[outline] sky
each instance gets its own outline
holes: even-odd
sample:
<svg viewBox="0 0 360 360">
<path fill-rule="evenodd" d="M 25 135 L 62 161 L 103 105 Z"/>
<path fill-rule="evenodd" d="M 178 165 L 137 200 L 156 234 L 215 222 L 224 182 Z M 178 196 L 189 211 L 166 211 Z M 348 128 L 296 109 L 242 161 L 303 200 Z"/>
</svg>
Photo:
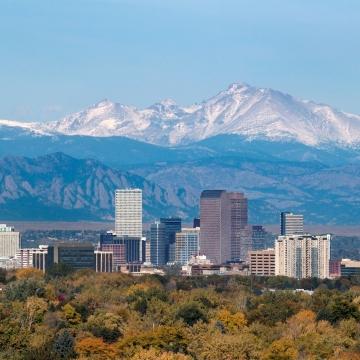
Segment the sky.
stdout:
<svg viewBox="0 0 360 360">
<path fill-rule="evenodd" d="M 58 119 L 65 115 L 82 109 L 105 98 L 118 102 L 144 108 L 164 98 L 171 98 L 181 105 L 199 102 L 214 95 L 234 82 L 245 82 L 255 86 L 274 88 L 298 97 L 328 104 L 348 112 L 360 113 L 360 0 L 313 0 L 62 0 L 0 0 L 0 119 L 31 121 L 46 121 Z"/>
</svg>

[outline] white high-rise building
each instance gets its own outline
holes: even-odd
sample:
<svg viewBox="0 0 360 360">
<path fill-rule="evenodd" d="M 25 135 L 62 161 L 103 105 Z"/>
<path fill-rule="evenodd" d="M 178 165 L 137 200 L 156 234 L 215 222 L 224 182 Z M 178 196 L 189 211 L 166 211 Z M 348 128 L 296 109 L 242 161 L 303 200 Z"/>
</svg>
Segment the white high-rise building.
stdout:
<svg viewBox="0 0 360 360">
<path fill-rule="evenodd" d="M 196 228 L 183 228 L 181 232 L 176 233 L 175 250 L 175 262 L 182 265 L 186 265 L 189 261 L 192 256 L 199 256 L 199 248 L 200 228 L 198 227 Z"/>
<path fill-rule="evenodd" d="M 279 236 L 275 243 L 275 275 L 281 275 L 300 279 L 303 278 L 315 277 L 322 278 L 329 278 L 330 243 L 331 238 L 331 234 L 321 235 L 314 235 L 307 234 L 303 235 L 297 235 Z"/>
<path fill-rule="evenodd" d="M 142 189 L 119 189 L 115 191 L 115 232 L 117 236 L 121 236 L 142 237 Z"/>
<path fill-rule="evenodd" d="M 14 230 L 14 228 L 6 225 L 7 224 L 0 224 L 0 257 L 15 257 L 17 250 L 21 247 L 20 238 L 20 233 Z"/>
<path fill-rule="evenodd" d="M 281 235 L 285 235 L 302 234 L 304 233 L 304 222 L 303 215 L 301 214 L 296 214 L 289 212 L 282 212 L 281 215 Z"/>
</svg>

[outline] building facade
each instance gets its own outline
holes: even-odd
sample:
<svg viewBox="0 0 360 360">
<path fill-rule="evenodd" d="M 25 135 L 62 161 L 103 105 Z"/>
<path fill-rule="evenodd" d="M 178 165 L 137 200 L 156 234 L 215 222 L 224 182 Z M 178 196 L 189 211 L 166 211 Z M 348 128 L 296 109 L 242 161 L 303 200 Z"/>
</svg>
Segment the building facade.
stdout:
<svg viewBox="0 0 360 360">
<path fill-rule="evenodd" d="M 21 242 L 20 233 L 14 230 L 14 228 L 6 225 L 7 224 L 0 224 L 0 257 L 15 257 L 17 252 L 20 247 L 21 249 Z"/>
<path fill-rule="evenodd" d="M 347 259 L 342 259 L 341 261 L 340 268 L 340 272 L 341 276 L 345 277 L 352 276 L 360 276 L 360 261 L 353 260 Z"/>
<path fill-rule="evenodd" d="M 281 215 L 281 230 L 280 234 L 284 236 L 288 235 L 303 234 L 304 232 L 304 222 L 303 215 L 299 214 L 294 214 L 290 212 L 282 212 Z"/>
<path fill-rule="evenodd" d="M 115 191 L 115 231 L 116 235 L 121 236 L 137 237 L 140 238 L 142 237 L 142 189 L 119 189 Z"/>
<path fill-rule="evenodd" d="M 95 259 L 94 248 L 93 244 L 89 243 L 74 243 L 69 242 L 65 243 L 60 243 L 53 246 L 54 255 L 54 263 L 60 263 L 68 265 L 72 268 L 76 270 L 81 269 L 95 269 Z"/>
<path fill-rule="evenodd" d="M 252 250 L 252 233 L 251 228 L 248 224 L 248 201 L 244 194 L 239 192 L 227 192 L 224 190 L 206 190 L 202 192 L 200 199 L 200 222 L 201 226 L 200 237 L 200 253 L 205 255 L 215 264 L 222 264 L 230 261 L 234 262 L 247 261 L 248 251 Z"/>
<path fill-rule="evenodd" d="M 265 249 L 266 237 L 267 234 L 263 226 L 259 225 L 253 225 L 252 228 L 252 246 L 253 250 L 260 250 Z"/>
<path fill-rule="evenodd" d="M 249 252 L 249 257 L 250 273 L 254 275 L 261 276 L 275 276 L 275 249 L 267 249 L 265 250 L 254 250 Z"/>
<path fill-rule="evenodd" d="M 200 228 L 183 228 L 181 232 L 176 233 L 175 252 L 175 263 L 183 265 L 186 265 L 189 261 L 191 257 L 199 255 L 199 248 Z"/>
<path fill-rule="evenodd" d="M 230 232 L 231 254 L 231 260 L 236 262 L 241 261 L 245 261 L 248 255 L 248 251 L 252 249 L 252 238 L 251 229 L 248 225 L 248 202 L 246 198 L 243 193 L 237 192 L 228 192 L 227 194 L 230 210 Z"/>
<path fill-rule="evenodd" d="M 166 232 L 164 224 L 157 221 L 151 225 L 150 232 L 150 252 L 151 264 L 155 266 L 161 266 L 166 264 Z"/>
<path fill-rule="evenodd" d="M 44 272 L 45 273 L 54 264 L 54 247 L 52 246 L 44 245 L 40 245 L 37 251 L 33 252 L 32 256 L 33 262 L 33 267 Z"/>
<path fill-rule="evenodd" d="M 113 252 L 111 251 L 104 251 L 96 250 L 95 253 L 95 268 L 96 272 L 113 272 Z"/>
<path fill-rule="evenodd" d="M 225 190 L 205 190 L 201 193 L 200 202 L 200 221 L 201 225 L 200 238 L 200 254 L 205 255 L 213 264 L 223 264 L 231 259 L 230 223 L 230 206 L 228 197 Z"/>
<path fill-rule="evenodd" d="M 99 250 L 113 253 L 113 271 L 120 271 L 121 266 L 126 264 L 133 263 L 141 263 L 145 261 L 146 250 L 145 247 L 145 239 L 141 237 L 119 236 L 116 233 L 109 232 L 100 236 Z"/>
<path fill-rule="evenodd" d="M 331 234 L 321 235 L 307 235 L 297 235 L 279 236 L 275 243 L 275 275 L 281 275 L 300 279 L 313 277 L 324 278 L 329 278 L 330 243 L 331 238 Z"/>
<path fill-rule="evenodd" d="M 182 222 L 181 218 L 170 217 L 168 218 L 160 218 L 160 223 L 164 224 L 165 228 L 166 246 L 165 253 L 166 259 L 166 263 L 169 262 L 174 262 L 175 260 L 175 252 L 174 254 L 175 246 L 175 235 L 176 233 L 181 231 L 182 226 Z"/>
</svg>

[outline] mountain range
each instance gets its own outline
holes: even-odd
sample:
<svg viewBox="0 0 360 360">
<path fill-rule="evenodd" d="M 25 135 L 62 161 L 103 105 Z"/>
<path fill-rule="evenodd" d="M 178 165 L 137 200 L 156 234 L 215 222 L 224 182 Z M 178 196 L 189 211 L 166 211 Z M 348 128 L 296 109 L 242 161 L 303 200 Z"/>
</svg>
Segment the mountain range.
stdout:
<svg viewBox="0 0 360 360">
<path fill-rule="evenodd" d="M 328 144 L 335 144 L 339 146 L 360 146 L 360 116 L 336 110 L 330 106 L 309 101 L 297 99 L 287 94 L 270 89 L 256 88 L 246 84 L 232 84 L 225 90 L 205 101 L 185 107 L 178 106 L 173 100 L 167 99 L 143 109 L 104 100 L 84 110 L 68 116 L 58 121 L 43 124 L 35 123 L 24 123 L 7 120 L 0 120 L 0 125 L 5 126 L 20 127 L 35 134 L 42 135 L 48 134 L 79 135 L 102 137 L 123 136 L 157 145 L 171 146 L 187 144 L 222 134 L 235 134 L 243 136 L 249 140 L 258 139 L 265 139 L 273 141 L 293 141 L 312 146 L 322 146 Z"/>
<path fill-rule="evenodd" d="M 150 221 L 159 216 L 176 215 L 189 219 L 197 215 L 200 191 L 207 188 L 221 188 L 246 192 L 250 202 L 250 218 L 253 223 L 277 223 L 280 211 L 289 210 L 303 212 L 308 223 L 319 224 L 356 224 L 360 219 L 360 172 L 359 168 L 360 142 L 360 117 L 333 109 L 329 106 L 299 99 L 272 89 L 258 89 L 245 84 L 234 84 L 206 101 L 186 107 L 177 106 L 173 100 L 166 100 L 144 109 L 119 104 L 106 100 L 55 122 L 41 123 L 0 120 L 0 219 L 77 220 L 91 219 L 106 220 L 113 218 L 113 192 L 118 187 L 140 187 L 144 189 L 144 207 L 145 219 Z"/>
</svg>

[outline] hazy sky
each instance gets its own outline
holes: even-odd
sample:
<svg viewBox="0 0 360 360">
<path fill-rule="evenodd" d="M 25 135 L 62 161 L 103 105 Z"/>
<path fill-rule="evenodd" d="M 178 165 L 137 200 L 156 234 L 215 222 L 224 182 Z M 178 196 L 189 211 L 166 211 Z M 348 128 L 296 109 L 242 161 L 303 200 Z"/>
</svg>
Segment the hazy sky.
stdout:
<svg viewBox="0 0 360 360">
<path fill-rule="evenodd" d="M 215 94 L 233 82 L 246 82 L 256 86 L 276 88 L 302 98 L 328 103 L 342 110 L 360 113 L 360 0 L 312 0 L 117 0 L 0 0 L 0 118 L 30 120 L 55 119 L 106 98 L 119 102 L 144 107 L 164 98 L 171 97 L 182 105 L 198 102 Z"/>
</svg>

